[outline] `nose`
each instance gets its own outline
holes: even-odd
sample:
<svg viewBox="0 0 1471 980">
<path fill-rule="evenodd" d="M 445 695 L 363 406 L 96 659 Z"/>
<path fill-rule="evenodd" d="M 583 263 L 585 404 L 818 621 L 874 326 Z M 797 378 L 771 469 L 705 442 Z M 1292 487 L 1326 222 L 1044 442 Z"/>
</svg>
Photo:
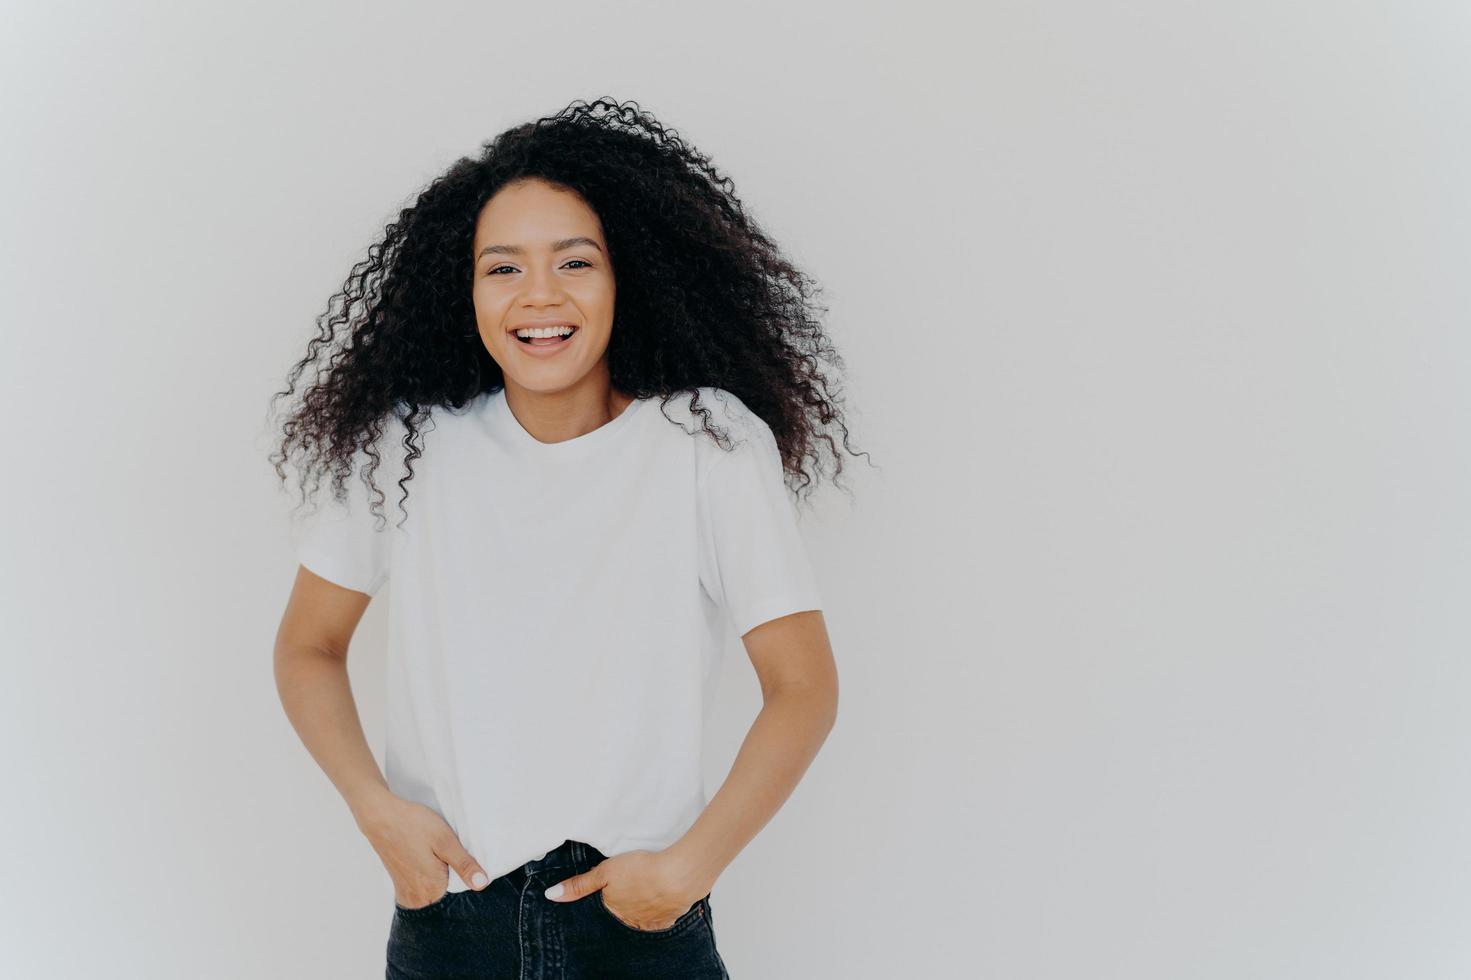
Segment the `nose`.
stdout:
<svg viewBox="0 0 1471 980">
<path fill-rule="evenodd" d="M 523 280 L 525 284 L 521 299 L 523 305 L 531 306 L 560 304 L 563 298 L 563 291 L 557 279 L 551 272 L 532 270 Z"/>
</svg>

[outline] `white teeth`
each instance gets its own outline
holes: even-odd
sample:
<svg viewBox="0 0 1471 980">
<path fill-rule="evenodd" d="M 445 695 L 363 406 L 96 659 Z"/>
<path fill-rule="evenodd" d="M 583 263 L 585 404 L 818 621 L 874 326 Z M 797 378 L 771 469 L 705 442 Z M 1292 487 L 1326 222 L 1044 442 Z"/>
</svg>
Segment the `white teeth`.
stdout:
<svg viewBox="0 0 1471 980">
<path fill-rule="evenodd" d="M 531 338 L 542 338 L 571 335 L 573 328 L 569 326 L 561 327 L 527 328 L 518 330 L 514 332 L 518 337 Z"/>
</svg>

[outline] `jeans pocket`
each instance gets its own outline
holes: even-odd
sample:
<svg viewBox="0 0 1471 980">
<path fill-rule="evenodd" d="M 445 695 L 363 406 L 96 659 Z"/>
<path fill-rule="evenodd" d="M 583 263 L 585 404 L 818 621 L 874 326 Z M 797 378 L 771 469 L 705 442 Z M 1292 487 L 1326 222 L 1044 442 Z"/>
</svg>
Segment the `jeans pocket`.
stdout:
<svg viewBox="0 0 1471 980">
<path fill-rule="evenodd" d="M 624 921 L 609 909 L 604 901 L 602 889 L 597 889 L 591 896 L 594 905 L 606 919 L 615 924 L 626 933 L 649 938 L 665 938 L 683 934 L 691 928 L 705 921 L 706 898 L 702 897 L 694 902 L 691 907 L 668 927 L 654 930 L 641 929 Z"/>
<path fill-rule="evenodd" d="M 416 907 L 406 907 L 401 905 L 395 900 L 395 911 L 398 915 L 411 917 L 426 914 L 430 914 L 441 910 L 447 906 L 454 893 L 450 891 L 447 884 L 446 889 L 442 895 L 427 905 Z"/>
</svg>

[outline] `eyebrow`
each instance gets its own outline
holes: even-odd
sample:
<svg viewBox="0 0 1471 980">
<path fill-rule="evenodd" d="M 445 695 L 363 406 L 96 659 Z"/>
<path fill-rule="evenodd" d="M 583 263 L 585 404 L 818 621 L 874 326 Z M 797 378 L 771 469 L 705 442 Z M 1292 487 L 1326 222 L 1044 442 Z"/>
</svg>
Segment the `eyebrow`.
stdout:
<svg viewBox="0 0 1471 980">
<path fill-rule="evenodd" d="M 593 240 L 585 236 L 575 236 L 570 238 L 559 240 L 552 243 L 552 251 L 557 252 L 579 245 L 589 246 L 601 252 L 601 247 Z M 525 250 L 519 246 L 498 244 L 485 246 L 477 256 L 477 260 L 491 254 L 506 254 L 517 255 L 524 254 Z"/>
</svg>

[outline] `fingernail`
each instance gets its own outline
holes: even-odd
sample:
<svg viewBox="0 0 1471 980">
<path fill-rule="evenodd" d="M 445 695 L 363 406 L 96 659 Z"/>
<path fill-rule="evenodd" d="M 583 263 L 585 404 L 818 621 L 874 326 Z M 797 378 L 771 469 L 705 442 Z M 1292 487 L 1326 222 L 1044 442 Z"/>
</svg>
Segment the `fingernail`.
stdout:
<svg viewBox="0 0 1471 980">
<path fill-rule="evenodd" d="M 473 875 L 472 882 L 473 886 L 478 889 L 483 888 L 487 885 L 489 880 L 486 874 L 482 871 L 478 871 Z"/>
<path fill-rule="evenodd" d="M 560 882 L 547 889 L 544 893 L 545 897 L 549 899 L 554 899 L 558 898 L 564 893 L 564 885 Z"/>
</svg>

